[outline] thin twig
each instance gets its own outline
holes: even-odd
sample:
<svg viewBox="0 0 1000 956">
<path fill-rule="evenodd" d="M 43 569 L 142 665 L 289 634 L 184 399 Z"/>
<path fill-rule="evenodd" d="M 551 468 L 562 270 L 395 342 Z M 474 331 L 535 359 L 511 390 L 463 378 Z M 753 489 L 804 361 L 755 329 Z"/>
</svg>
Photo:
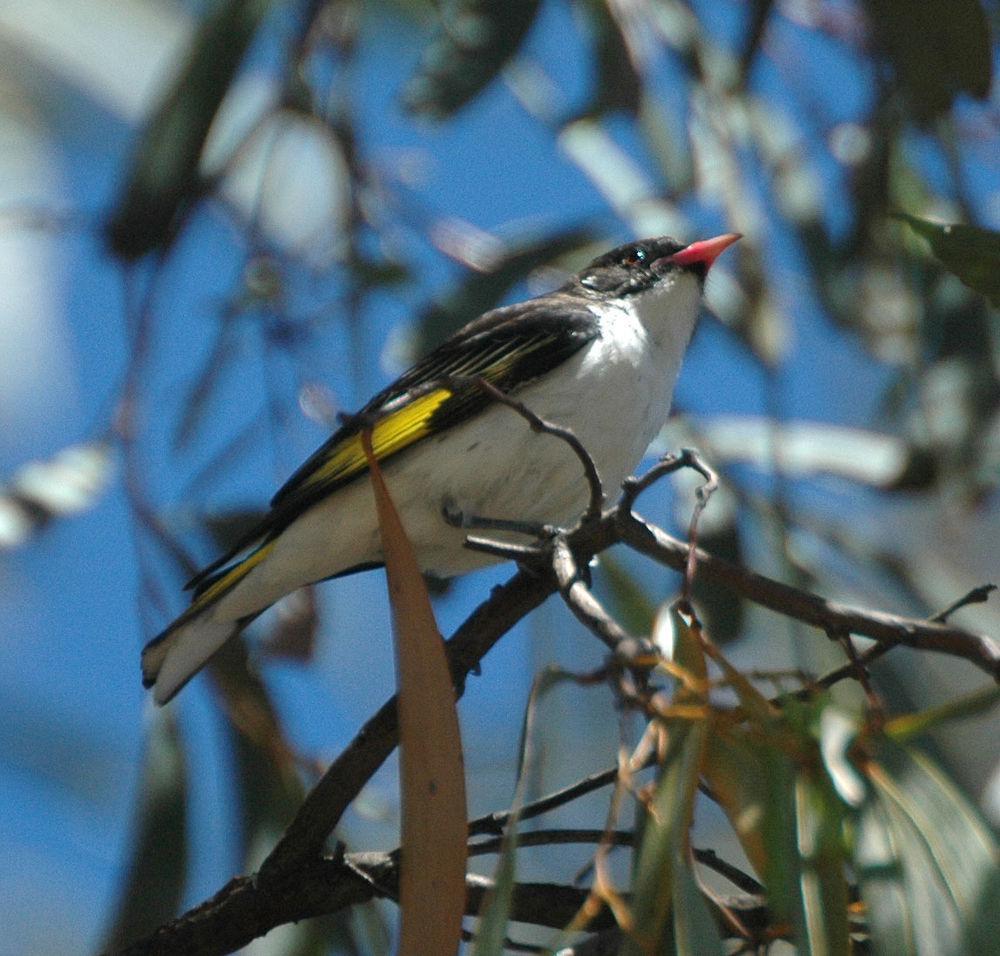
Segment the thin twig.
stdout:
<svg viewBox="0 0 1000 956">
<path fill-rule="evenodd" d="M 605 497 L 603 486 L 596 464 L 584 445 L 572 430 L 541 418 L 522 402 L 505 393 L 480 375 L 471 380 L 495 401 L 506 406 L 521 415 L 530 425 L 533 431 L 551 435 L 565 442 L 571 449 L 579 460 L 584 472 L 590 492 L 588 506 L 583 515 L 583 520 L 595 520 L 601 516 Z"/>
<path fill-rule="evenodd" d="M 614 652 L 623 641 L 632 640 L 630 636 L 604 608 L 580 577 L 578 564 L 564 536 L 559 536 L 553 541 L 552 568 L 558 582 L 560 592 L 565 602 L 576 618 L 598 637 Z"/>
<path fill-rule="evenodd" d="M 971 604 L 987 602 L 991 593 L 997 589 L 996 585 L 988 583 L 974 588 L 957 600 L 929 618 L 932 622 L 944 624 L 951 615 L 960 609 Z"/>
<path fill-rule="evenodd" d="M 883 714 L 884 709 L 881 699 L 872 686 L 869 673 L 865 663 L 860 656 L 849 633 L 842 631 L 830 633 L 828 636 L 839 643 L 845 652 L 852 670 L 852 675 L 860 685 L 865 695 L 867 703 L 873 717 Z"/>
<path fill-rule="evenodd" d="M 556 791 L 523 806 L 519 814 L 520 819 L 525 820 L 536 817 L 573 801 L 585 795 L 614 783 L 618 773 L 617 766 L 606 770 L 593 774 L 571 785 Z M 511 818 L 511 811 L 499 811 L 478 818 L 469 822 L 469 836 L 484 834 L 500 834 L 509 823 Z"/>
</svg>

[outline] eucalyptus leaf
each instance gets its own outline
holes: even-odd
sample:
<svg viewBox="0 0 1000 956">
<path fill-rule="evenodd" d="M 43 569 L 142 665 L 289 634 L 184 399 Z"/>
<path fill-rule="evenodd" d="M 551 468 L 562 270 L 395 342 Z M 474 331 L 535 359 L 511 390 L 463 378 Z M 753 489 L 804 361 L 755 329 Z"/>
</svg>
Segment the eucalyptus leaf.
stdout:
<svg viewBox="0 0 1000 956">
<path fill-rule="evenodd" d="M 146 126 L 116 208 L 107 226 L 107 239 L 112 251 L 127 261 L 169 246 L 187 211 L 208 188 L 198 173 L 198 165 L 210 127 L 257 31 L 273 0 L 221 0 L 215 4 L 197 32 L 183 67 Z"/>
<path fill-rule="evenodd" d="M 679 956 L 721 956 L 725 951 L 716 921 L 699 887 L 694 873 L 686 860 L 682 860 L 674 869 L 672 934 L 675 953 Z"/>
<path fill-rule="evenodd" d="M 519 48 L 533 23 L 540 7 L 540 0 L 509 0 L 500 4 L 483 0 L 448 0 L 441 6 L 441 28 L 425 51 L 417 74 L 411 79 L 404 93 L 404 103 L 412 112 L 444 120 L 466 105 L 490 83 Z"/>
<path fill-rule="evenodd" d="M 933 254 L 947 270 L 953 273 L 966 285 L 985 296 L 995 306 L 1000 308 L 1000 232 L 959 224 L 944 224 L 932 222 L 899 212 L 895 217 L 905 222 L 928 243 Z"/>
<path fill-rule="evenodd" d="M 868 765 L 869 796 L 858 812 L 854 862 L 865 902 L 875 952 L 882 954 L 912 953 L 949 955 L 966 953 L 964 939 L 981 934 L 981 908 L 992 892 L 998 849 L 992 834 L 956 786 L 918 750 L 881 738 Z"/>
<path fill-rule="evenodd" d="M 667 746 L 652 802 L 644 819 L 643 833 L 633 876 L 633 924 L 621 956 L 636 956 L 653 951 L 669 951 L 677 947 L 673 924 L 678 894 L 686 895 L 691 888 L 677 888 L 678 872 L 689 865 L 689 834 L 700 777 L 703 771 L 709 735 L 709 721 L 704 718 L 669 718 L 663 724 Z M 690 626 L 674 608 L 662 608 L 653 630 L 662 630 L 669 620 L 673 634 L 671 659 L 689 675 L 689 680 L 677 682 L 673 698 L 675 705 L 692 707 L 707 706 L 705 683 L 707 665 L 698 630 Z M 677 926 L 684 947 L 702 936 L 702 917 L 692 913 L 690 922 Z"/>
<path fill-rule="evenodd" d="M 670 742 L 645 828 L 635 873 L 633 905 L 634 930 L 622 949 L 623 956 L 636 956 L 652 951 L 661 952 L 664 940 L 670 937 L 677 870 L 685 865 L 683 858 L 707 732 L 705 722 L 686 722 L 678 720 L 670 722 Z"/>
<path fill-rule="evenodd" d="M 518 779 L 511 813 L 506 825 L 493 885 L 481 907 L 473 956 L 501 956 L 505 951 L 506 934 L 511 906 L 516 886 L 516 860 L 518 844 L 518 831 L 526 784 L 534 767 L 537 744 L 535 727 L 538 707 L 541 700 L 549 691 L 561 684 L 574 679 L 574 675 L 553 666 L 543 670 L 536 676 L 522 722 L 518 755 Z M 545 731 L 544 725 L 537 730 Z"/>
<path fill-rule="evenodd" d="M 102 950 L 116 951 L 146 935 L 177 914 L 187 881 L 188 856 L 187 833 L 187 771 L 185 755 L 172 710 L 157 709 L 153 714 L 143 756 L 140 785 L 137 791 L 136 828 L 116 916 Z"/>
<path fill-rule="evenodd" d="M 619 23 L 608 4 L 600 0 L 591 0 L 581 4 L 591 24 L 596 75 L 594 92 L 587 106 L 579 116 L 598 116 L 609 112 L 623 111 L 635 116 L 640 106 L 642 89 L 641 78 L 632 59 L 628 44 Z"/>
<path fill-rule="evenodd" d="M 607 602 L 616 620 L 632 635 L 650 635 L 657 609 L 653 602 L 631 572 L 608 551 L 599 555 L 595 583 L 600 590 L 602 598 L 606 595 Z"/>
<path fill-rule="evenodd" d="M 956 96 L 963 93 L 984 100 L 989 93 L 992 76 L 989 26 L 979 0 L 937 0 L 933 3 L 914 3 L 909 0 L 866 0 L 865 4 L 878 41 L 893 67 L 899 84 L 904 91 L 918 120 L 927 121 L 951 108 Z"/>
<path fill-rule="evenodd" d="M 801 859 L 801 915 L 796 936 L 799 953 L 820 956 L 847 956 L 851 952 L 848 928 L 848 890 L 845 873 L 845 851 L 842 833 L 844 807 L 825 776 L 804 771 L 796 779 L 796 817 L 799 851 Z"/>
</svg>

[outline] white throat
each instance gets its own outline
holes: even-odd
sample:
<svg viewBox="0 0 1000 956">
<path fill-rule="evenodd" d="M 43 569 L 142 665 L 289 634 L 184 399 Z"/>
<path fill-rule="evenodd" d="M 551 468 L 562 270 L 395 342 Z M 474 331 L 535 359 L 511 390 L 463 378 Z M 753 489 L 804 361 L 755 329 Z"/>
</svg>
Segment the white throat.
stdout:
<svg viewBox="0 0 1000 956">
<path fill-rule="evenodd" d="M 645 330 L 652 344 L 659 349 L 676 356 L 679 362 L 691 339 L 700 311 L 702 298 L 700 284 L 695 276 L 688 273 L 675 273 L 647 290 L 624 300 L 628 309 Z"/>
</svg>

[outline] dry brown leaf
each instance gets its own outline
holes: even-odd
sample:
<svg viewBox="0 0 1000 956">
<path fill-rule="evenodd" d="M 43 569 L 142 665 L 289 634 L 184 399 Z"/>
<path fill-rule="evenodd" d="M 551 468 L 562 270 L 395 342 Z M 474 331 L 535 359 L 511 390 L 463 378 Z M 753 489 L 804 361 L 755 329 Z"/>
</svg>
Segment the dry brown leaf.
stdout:
<svg viewBox="0 0 1000 956">
<path fill-rule="evenodd" d="M 399 956 L 454 956 L 459 946 L 465 901 L 465 875 L 468 825 L 461 741 L 452 682 L 443 643 L 416 558 L 371 449 L 370 432 L 362 435 L 376 501 L 396 640 L 401 763 L 402 817 L 402 861 L 400 887 L 401 931 Z"/>
</svg>

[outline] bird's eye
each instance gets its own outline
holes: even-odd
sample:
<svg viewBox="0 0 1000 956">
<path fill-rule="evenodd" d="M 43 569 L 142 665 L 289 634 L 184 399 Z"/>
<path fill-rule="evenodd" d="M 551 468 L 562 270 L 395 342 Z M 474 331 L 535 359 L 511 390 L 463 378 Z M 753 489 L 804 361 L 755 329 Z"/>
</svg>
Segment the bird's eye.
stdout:
<svg viewBox="0 0 1000 956">
<path fill-rule="evenodd" d="M 636 247 L 631 251 L 626 259 L 626 264 L 630 266 L 638 266 L 645 263 L 647 259 L 647 254 L 645 250 L 640 247 Z"/>
</svg>

